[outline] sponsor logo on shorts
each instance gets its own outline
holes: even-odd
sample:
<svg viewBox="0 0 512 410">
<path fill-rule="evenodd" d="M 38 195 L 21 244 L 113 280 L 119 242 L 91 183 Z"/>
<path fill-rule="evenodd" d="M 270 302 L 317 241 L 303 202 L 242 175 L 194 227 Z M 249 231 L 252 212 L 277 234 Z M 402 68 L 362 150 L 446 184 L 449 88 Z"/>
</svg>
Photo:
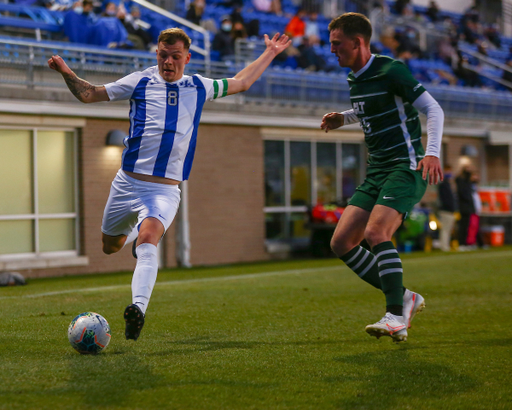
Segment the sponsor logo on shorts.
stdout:
<svg viewBox="0 0 512 410">
<path fill-rule="evenodd" d="M 384 200 L 391 199 L 396 199 L 394 197 L 384 196 L 383 197 Z"/>
<path fill-rule="evenodd" d="M 166 218 L 160 214 L 158 216 L 165 220 L 166 220 Z"/>
</svg>

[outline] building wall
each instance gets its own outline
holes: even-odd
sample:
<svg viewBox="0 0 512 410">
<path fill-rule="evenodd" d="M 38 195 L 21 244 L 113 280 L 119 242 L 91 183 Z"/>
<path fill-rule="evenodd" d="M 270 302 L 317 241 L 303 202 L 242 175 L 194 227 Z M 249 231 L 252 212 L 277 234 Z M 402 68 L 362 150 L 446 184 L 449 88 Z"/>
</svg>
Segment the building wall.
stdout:
<svg viewBox="0 0 512 410">
<path fill-rule="evenodd" d="M 264 205 L 264 177 L 263 144 L 259 127 L 208 125 L 202 125 L 199 130 L 196 155 L 189 182 L 189 191 L 191 238 L 191 261 L 192 265 L 217 264 L 262 260 L 267 259 L 268 255 L 264 249 L 265 225 L 263 209 Z"/>
<path fill-rule="evenodd" d="M 487 176 L 487 179 L 489 182 L 508 181 L 509 177 L 509 147 L 505 145 L 491 145 L 486 147 Z"/>
<path fill-rule="evenodd" d="M 198 133 L 198 141 L 194 164 L 189 182 L 189 215 L 191 239 L 191 263 L 196 266 L 266 260 L 271 256 L 265 251 L 264 184 L 263 131 L 271 128 L 260 125 L 233 125 L 202 123 Z M 128 133 L 129 121 L 103 118 L 81 118 L 79 142 L 79 156 L 81 253 L 89 258 L 89 265 L 81 266 L 25 270 L 19 269 L 27 277 L 53 276 L 134 270 L 135 262 L 128 247 L 115 255 L 104 255 L 101 248 L 101 220 L 111 183 L 120 165 L 122 149 L 118 147 L 107 147 L 105 143 L 108 131 L 118 128 Z M 478 149 L 480 157 L 472 160 L 478 172 L 485 162 L 485 142 L 484 138 L 458 137 L 447 137 L 446 142 L 446 159 L 456 170 L 462 146 L 472 144 Z M 173 224 L 163 241 L 163 260 L 166 267 L 176 267 L 175 223 Z M 492 147 L 488 155 L 489 177 L 505 175 L 508 171 L 508 162 L 493 162 Z M 40 117 L 33 125 L 45 124 L 46 118 Z M 315 136 L 311 128 L 304 128 L 304 134 Z M 15 124 L 21 126 L 31 122 L 23 120 Z M 298 133 L 297 129 L 290 128 L 290 133 Z M 288 128 L 275 127 L 283 132 Z M 430 192 L 434 198 L 435 187 Z"/>
</svg>

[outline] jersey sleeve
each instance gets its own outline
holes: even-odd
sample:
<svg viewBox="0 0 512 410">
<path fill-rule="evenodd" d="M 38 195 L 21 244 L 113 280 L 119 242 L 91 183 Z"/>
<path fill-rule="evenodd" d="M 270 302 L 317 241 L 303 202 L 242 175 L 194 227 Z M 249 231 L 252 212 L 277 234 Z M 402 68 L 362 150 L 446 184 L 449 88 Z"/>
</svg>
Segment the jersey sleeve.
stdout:
<svg viewBox="0 0 512 410">
<path fill-rule="evenodd" d="M 228 88 L 228 84 L 227 79 L 223 79 L 215 80 L 197 75 L 197 77 L 201 80 L 205 87 L 207 94 L 206 99 L 210 101 L 220 98 L 225 97 L 227 94 Z"/>
<path fill-rule="evenodd" d="M 388 73 L 391 83 L 393 93 L 401 97 L 406 101 L 412 104 L 422 93 L 426 91 L 422 84 L 417 81 L 412 75 L 412 74 L 405 64 L 399 61 L 394 61 L 391 68 Z"/>
<path fill-rule="evenodd" d="M 135 88 L 143 76 L 142 72 L 135 72 L 124 77 L 114 82 L 106 84 L 105 85 L 106 90 L 110 101 L 124 100 L 129 99 L 132 95 Z"/>
</svg>

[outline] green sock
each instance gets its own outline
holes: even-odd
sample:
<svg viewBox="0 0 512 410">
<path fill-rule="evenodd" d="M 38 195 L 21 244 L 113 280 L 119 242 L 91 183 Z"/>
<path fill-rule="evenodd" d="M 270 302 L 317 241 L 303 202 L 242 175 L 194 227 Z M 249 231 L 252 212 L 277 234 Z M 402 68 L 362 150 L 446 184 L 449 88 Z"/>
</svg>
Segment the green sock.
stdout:
<svg viewBox="0 0 512 410">
<path fill-rule="evenodd" d="M 396 307 L 403 306 L 403 295 L 404 291 L 403 284 L 403 272 L 401 260 L 396 249 L 391 241 L 387 241 L 379 244 L 373 247 L 373 252 L 376 256 L 382 288 L 386 298 L 386 305 Z"/>
<path fill-rule="evenodd" d="M 378 289 L 382 289 L 381 284 L 381 280 L 379 276 L 379 271 L 377 265 L 377 260 L 374 254 L 360 246 L 357 246 L 339 258 L 362 279 L 371 285 Z"/>
</svg>

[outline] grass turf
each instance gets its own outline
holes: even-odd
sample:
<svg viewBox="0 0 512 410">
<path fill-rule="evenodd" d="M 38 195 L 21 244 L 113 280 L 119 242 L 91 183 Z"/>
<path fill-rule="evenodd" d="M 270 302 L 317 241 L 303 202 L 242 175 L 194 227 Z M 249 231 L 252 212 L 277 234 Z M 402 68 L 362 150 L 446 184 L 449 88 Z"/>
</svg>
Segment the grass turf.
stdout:
<svg viewBox="0 0 512 410">
<path fill-rule="evenodd" d="M 405 285 L 421 293 L 426 299 L 427 309 L 414 320 L 407 343 L 393 344 L 390 338 L 373 339 L 364 332 L 365 325 L 375 322 L 383 315 L 384 298 L 379 292 L 363 282 L 337 260 L 294 261 L 184 270 L 161 271 L 155 288 L 142 334 L 137 342 L 124 340 L 123 310 L 130 301 L 130 273 L 32 280 L 26 287 L 0 289 L 0 409 L 369 409 L 512 409 L 512 298 L 511 273 L 512 247 L 497 250 L 454 254 L 413 254 L 404 257 Z M 106 317 L 112 329 L 112 341 L 105 351 L 95 356 L 78 355 L 67 342 L 67 327 L 72 318 L 83 311 L 95 311 Z"/>
</svg>

